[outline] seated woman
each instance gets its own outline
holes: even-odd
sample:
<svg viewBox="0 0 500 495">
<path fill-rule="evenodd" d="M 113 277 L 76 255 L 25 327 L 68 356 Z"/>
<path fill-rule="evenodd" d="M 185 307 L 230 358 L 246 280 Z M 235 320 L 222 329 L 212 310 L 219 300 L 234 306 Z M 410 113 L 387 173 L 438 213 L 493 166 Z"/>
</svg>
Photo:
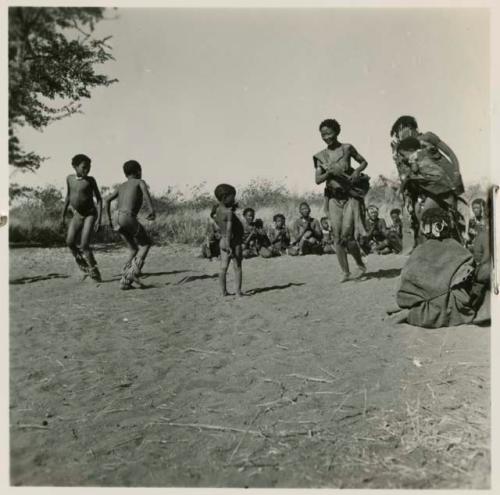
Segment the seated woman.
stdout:
<svg viewBox="0 0 500 495">
<path fill-rule="evenodd" d="M 300 214 L 301 216 L 294 222 L 291 234 L 292 237 L 291 244 L 288 250 L 288 254 L 293 256 L 311 254 L 322 254 L 322 248 L 321 244 L 323 236 L 321 226 L 317 219 L 310 216 L 311 210 L 307 202 L 302 202 L 299 208 Z"/>
<path fill-rule="evenodd" d="M 273 253 L 271 249 L 271 242 L 264 228 L 264 225 L 262 219 L 257 219 L 254 221 L 255 235 L 255 245 L 258 253 L 261 257 L 265 258 L 269 258 L 273 256 Z"/>
<path fill-rule="evenodd" d="M 360 244 L 365 254 L 375 253 L 380 254 L 388 254 L 392 252 L 392 250 L 389 244 L 388 235 L 388 229 L 385 220 L 379 217 L 379 210 L 377 206 L 373 205 L 369 205 L 367 208 L 366 227 L 367 233 L 361 240 Z"/>
<path fill-rule="evenodd" d="M 320 218 L 320 222 L 322 229 L 323 237 L 322 242 L 322 246 L 323 254 L 335 254 L 335 249 L 334 245 L 335 241 L 333 236 L 333 232 L 331 227 L 327 216 Z"/>
<path fill-rule="evenodd" d="M 218 258 L 220 255 L 220 249 L 219 242 L 221 237 L 220 233 L 220 229 L 215 221 L 215 214 L 216 214 L 218 205 L 214 205 L 211 210 L 210 217 L 207 224 L 206 233 L 206 237 L 201 249 L 201 256 L 210 260 L 210 261 L 214 258 Z"/>
<path fill-rule="evenodd" d="M 273 219 L 274 225 L 269 232 L 269 237 L 271 245 L 270 249 L 273 256 L 280 256 L 285 254 L 290 244 L 290 233 L 288 228 L 286 225 L 286 220 L 283 214 L 278 213 L 274 215 Z"/>
<path fill-rule="evenodd" d="M 398 309 L 388 310 L 388 313 L 397 313 L 397 321 L 427 328 L 435 328 L 460 325 L 474 322 L 481 300 L 474 296 L 474 287 L 478 281 L 476 264 L 471 253 L 457 241 L 451 238 L 448 213 L 439 208 L 429 208 L 423 213 L 421 226 L 425 241 L 414 249 L 401 273 L 400 285 L 396 296 Z"/>
<path fill-rule="evenodd" d="M 472 246 L 474 239 L 478 233 L 486 229 L 488 222 L 486 212 L 486 203 L 484 199 L 480 198 L 475 198 L 472 202 L 472 217 L 469 221 L 468 235 L 469 239 L 468 241 L 468 245 Z"/>
</svg>

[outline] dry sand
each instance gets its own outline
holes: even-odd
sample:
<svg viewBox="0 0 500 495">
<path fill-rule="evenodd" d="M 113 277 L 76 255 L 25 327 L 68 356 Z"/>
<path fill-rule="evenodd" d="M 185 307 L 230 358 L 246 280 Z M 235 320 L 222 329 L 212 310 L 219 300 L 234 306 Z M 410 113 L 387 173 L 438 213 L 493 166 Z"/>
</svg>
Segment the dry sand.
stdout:
<svg viewBox="0 0 500 495">
<path fill-rule="evenodd" d="M 338 285 L 339 273 L 335 256 L 246 260 L 244 264 L 244 289 L 251 292 L 251 297 L 221 299 L 217 281 L 218 263 L 195 258 L 191 248 L 154 247 L 145 267 L 147 289 L 123 292 L 118 289 L 118 273 L 126 255 L 123 249 L 96 251 L 104 282 L 81 281 L 67 249 L 19 249 L 10 251 L 10 365 L 11 481 L 13 485 L 294 487 L 439 488 L 488 488 L 490 481 L 490 328 L 471 326 L 431 330 L 386 322 L 384 309 L 392 303 L 404 256 L 368 257 L 368 280 Z"/>
</svg>

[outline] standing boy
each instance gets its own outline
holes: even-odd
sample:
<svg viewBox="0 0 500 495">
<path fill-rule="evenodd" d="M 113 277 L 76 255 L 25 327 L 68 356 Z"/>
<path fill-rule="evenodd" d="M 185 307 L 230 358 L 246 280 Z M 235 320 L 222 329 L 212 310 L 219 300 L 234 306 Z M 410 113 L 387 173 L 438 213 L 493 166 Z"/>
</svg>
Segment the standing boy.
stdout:
<svg viewBox="0 0 500 495">
<path fill-rule="evenodd" d="M 144 199 L 150 212 L 146 220 L 155 220 L 155 214 L 150 195 L 146 184 L 142 179 L 142 167 L 136 160 L 129 160 L 123 166 L 123 171 L 128 180 L 121 184 L 115 192 L 105 200 L 106 208 L 109 221 L 109 225 L 113 228 L 110 209 L 110 205 L 113 200 L 118 199 L 118 232 L 126 243 L 129 250 L 129 256 L 123 269 L 120 284 L 121 289 L 131 289 L 134 281 L 140 285 L 139 277 L 147 255 L 152 243 L 142 224 L 136 219 Z"/>
<path fill-rule="evenodd" d="M 221 269 L 219 275 L 219 279 L 221 291 L 224 297 L 228 295 L 226 282 L 227 270 L 232 259 L 235 274 L 236 284 L 236 295 L 241 298 L 242 294 L 242 267 L 243 251 L 242 246 L 244 234 L 243 225 L 235 213 L 237 206 L 235 201 L 236 195 L 236 189 L 232 186 L 228 184 L 219 184 L 215 189 L 214 194 L 219 203 L 216 213 L 215 218 L 220 230 L 221 237 L 220 241 L 221 263 Z"/>
<path fill-rule="evenodd" d="M 66 242 L 74 257 L 80 269 L 94 280 L 101 282 L 101 277 L 94 256 L 90 247 L 91 236 L 93 231 L 97 232 L 100 226 L 102 207 L 102 199 L 95 179 L 88 175 L 91 167 L 91 159 L 83 153 L 73 156 L 72 163 L 75 173 L 67 177 L 67 192 L 62 215 L 62 225 L 65 229 L 65 216 L 70 206 L 73 213 L 68 229 Z M 76 245 L 78 236 L 80 236 L 80 246 Z M 94 195 L 97 202 L 97 209 L 94 203 Z"/>
</svg>

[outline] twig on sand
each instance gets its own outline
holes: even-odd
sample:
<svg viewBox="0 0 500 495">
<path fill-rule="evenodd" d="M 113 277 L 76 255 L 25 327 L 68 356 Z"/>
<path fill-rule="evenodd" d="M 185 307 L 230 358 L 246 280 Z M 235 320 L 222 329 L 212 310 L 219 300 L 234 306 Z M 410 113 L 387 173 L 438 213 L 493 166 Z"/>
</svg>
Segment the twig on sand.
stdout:
<svg viewBox="0 0 500 495">
<path fill-rule="evenodd" d="M 347 400 L 350 396 L 349 394 L 348 396 L 344 398 L 338 407 L 334 410 L 332 414 L 332 419 L 338 411 L 341 410 L 341 409 Z"/>
<path fill-rule="evenodd" d="M 337 379 L 337 377 L 332 373 L 325 369 L 321 367 L 319 367 L 320 370 L 327 375 L 335 379 Z"/>
<path fill-rule="evenodd" d="M 248 429 L 246 430 L 240 428 L 228 427 L 216 425 L 212 425 L 192 423 L 180 423 L 168 422 L 164 425 L 179 427 L 193 428 L 203 430 L 201 429 L 209 430 L 225 432 L 233 432 L 249 434 L 257 435 L 262 436 L 262 432 Z"/>
<path fill-rule="evenodd" d="M 309 377 L 304 375 L 294 373 L 286 375 L 286 376 L 291 377 L 302 379 L 309 381 L 316 382 L 333 384 L 334 382 L 333 381 L 322 378 L 313 377 Z"/>
<path fill-rule="evenodd" d="M 36 429 L 49 430 L 50 428 L 46 426 L 44 426 L 33 424 L 18 424 L 20 425 L 15 425 L 17 428 L 22 429 Z"/>
<path fill-rule="evenodd" d="M 185 352 L 195 352 L 211 354 L 221 354 L 217 351 L 206 350 L 195 348 L 188 348 L 182 351 Z"/>
<path fill-rule="evenodd" d="M 262 412 L 263 412 L 262 409 L 258 410 L 249 424 L 248 428 L 242 436 L 239 441 L 235 448 L 232 452 L 227 462 L 229 464 L 239 449 L 242 443 L 245 438 L 251 427 L 258 417 Z"/>
</svg>

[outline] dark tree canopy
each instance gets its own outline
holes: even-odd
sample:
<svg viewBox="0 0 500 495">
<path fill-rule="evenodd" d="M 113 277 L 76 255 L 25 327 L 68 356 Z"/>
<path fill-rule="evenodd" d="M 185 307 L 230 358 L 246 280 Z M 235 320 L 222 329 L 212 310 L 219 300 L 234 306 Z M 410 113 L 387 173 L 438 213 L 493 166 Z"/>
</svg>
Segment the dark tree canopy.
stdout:
<svg viewBox="0 0 500 495">
<path fill-rule="evenodd" d="M 17 134 L 20 127 L 27 125 L 40 131 L 50 123 L 80 111 L 82 98 L 90 98 L 90 88 L 109 85 L 116 81 L 96 72 L 94 67 L 112 59 L 111 48 L 107 43 L 110 38 L 96 39 L 93 34 L 95 24 L 104 18 L 104 8 L 61 8 L 9 7 L 9 164 L 23 170 L 36 170 L 44 159 L 33 151 L 27 151 L 23 149 Z"/>
</svg>

